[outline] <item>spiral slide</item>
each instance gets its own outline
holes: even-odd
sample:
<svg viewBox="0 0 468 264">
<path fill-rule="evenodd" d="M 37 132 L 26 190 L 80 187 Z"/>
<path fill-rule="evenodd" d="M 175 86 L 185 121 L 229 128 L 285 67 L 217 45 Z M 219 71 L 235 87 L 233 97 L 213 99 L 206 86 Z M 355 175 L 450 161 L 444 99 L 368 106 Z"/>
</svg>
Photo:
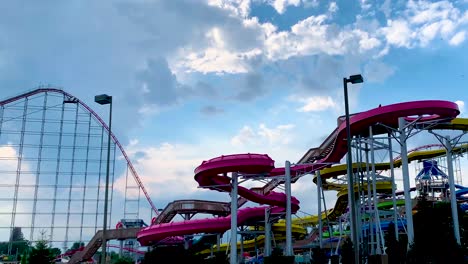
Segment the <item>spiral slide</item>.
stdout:
<svg viewBox="0 0 468 264">
<path fill-rule="evenodd" d="M 229 172 L 239 172 L 245 174 L 267 174 L 274 168 L 274 162 L 268 155 L 252 154 L 238 154 L 218 157 L 204 162 L 195 169 L 195 180 L 203 187 L 229 192 L 231 191 L 230 178 L 223 175 Z M 214 218 L 196 220 L 190 220 L 174 223 L 168 223 L 158 224 L 142 229 L 137 236 L 138 241 L 143 245 L 148 245 L 160 241 L 165 238 L 171 236 L 176 236 L 200 233 L 219 233 L 230 229 L 230 216 Z M 275 213 L 283 212 L 285 207 L 286 197 L 284 193 L 271 192 L 267 195 L 263 195 L 256 193 L 249 189 L 239 186 L 238 191 L 239 195 L 259 204 L 267 204 L 272 207 L 270 212 Z M 237 218 L 240 225 L 250 220 L 259 220 L 264 219 L 265 210 L 268 206 L 249 208 L 238 210 Z M 299 202 L 296 198 L 292 197 L 292 212 L 295 213 L 299 208 Z"/>
<path fill-rule="evenodd" d="M 397 127 L 399 117 L 404 117 L 409 121 L 416 121 L 420 123 L 431 121 L 451 122 L 460 112 L 456 103 L 447 101 L 430 100 L 401 103 L 380 107 L 356 114 L 350 117 L 351 135 L 367 135 L 368 127 L 378 123 L 390 127 Z M 206 161 L 195 169 L 195 179 L 201 187 L 230 192 L 230 178 L 224 175 L 229 172 L 239 172 L 247 174 L 262 174 L 269 176 L 284 175 L 284 168 L 274 168 L 273 160 L 266 155 L 250 154 L 223 156 Z M 142 245 L 146 245 L 159 241 L 165 237 L 205 232 L 221 232 L 230 228 L 230 216 L 218 218 L 186 221 L 183 222 L 153 225 L 140 231 L 137 238 Z M 309 164 L 301 164 L 291 167 L 291 176 L 310 172 L 327 167 L 325 164 L 338 163 L 347 152 L 346 135 L 346 123 L 342 122 L 321 146 L 320 156 L 310 157 L 309 153 L 301 161 Z M 238 194 L 249 200 L 262 204 L 274 206 L 272 210 L 284 210 L 285 202 L 284 194 L 272 192 L 265 195 L 257 193 L 243 187 L 239 186 Z M 239 209 L 237 221 L 241 224 L 250 219 L 263 217 L 265 207 Z M 292 199 L 292 212 L 298 211 L 299 206 L 298 199 Z M 417 120 L 415 116 L 421 117 Z"/>
</svg>

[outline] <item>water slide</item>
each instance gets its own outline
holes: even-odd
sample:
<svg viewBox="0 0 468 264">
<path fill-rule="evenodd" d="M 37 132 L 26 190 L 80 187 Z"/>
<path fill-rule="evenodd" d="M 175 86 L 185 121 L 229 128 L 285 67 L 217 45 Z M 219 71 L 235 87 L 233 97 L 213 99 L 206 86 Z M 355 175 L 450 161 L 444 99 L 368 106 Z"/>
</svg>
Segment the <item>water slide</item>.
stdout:
<svg viewBox="0 0 468 264">
<path fill-rule="evenodd" d="M 418 101 L 394 104 L 380 107 L 356 114 L 350 117 L 351 135 L 367 135 L 369 127 L 378 124 L 396 128 L 398 124 L 398 118 L 403 117 L 407 120 L 422 124 L 429 121 L 439 121 L 447 124 L 459 114 L 459 110 L 457 104 L 447 101 L 430 100 L 426 101 Z M 267 155 L 249 154 L 223 156 L 206 161 L 195 169 L 195 179 L 201 187 L 230 192 L 230 178 L 224 175 L 229 172 L 239 172 L 247 174 L 262 174 L 269 176 L 284 175 L 284 168 L 274 168 L 273 162 Z M 346 123 L 342 122 L 319 148 L 309 151 L 301 160 L 300 164 L 291 167 L 291 175 L 295 176 L 310 173 L 316 170 L 325 168 L 330 164 L 339 162 L 347 152 L 346 135 Z M 153 225 L 139 232 L 137 238 L 142 245 L 147 245 L 169 236 L 173 236 L 206 232 L 222 232 L 230 228 L 230 216 L 217 218 Z M 239 186 L 239 195 L 244 198 L 262 204 L 274 205 L 273 210 L 284 210 L 285 199 L 284 194 L 276 193 L 269 190 L 258 193 L 243 187 Z M 239 225 L 250 219 L 263 217 L 265 207 L 239 209 L 238 218 Z M 293 198 L 293 211 L 297 211 L 299 202 Z M 375 129 L 374 134 L 386 132 Z M 342 200 L 347 199 L 343 196 Z"/>
<path fill-rule="evenodd" d="M 347 185 L 327 182 L 328 179 L 347 174 L 347 168 L 346 164 L 341 164 L 320 170 L 320 173 L 323 180 L 322 183 L 322 187 L 326 190 L 333 190 L 338 191 L 335 207 L 321 214 L 322 219 L 326 219 L 326 215 L 327 213 L 330 220 L 334 220 L 338 216 L 342 214 L 347 207 Z M 429 150 L 411 151 L 408 155 L 408 162 L 424 160 L 446 155 L 446 149 L 437 149 L 435 150 Z M 318 220 L 317 214 L 300 218 L 293 219 L 293 223 L 308 226 L 317 224 Z M 391 182 L 377 182 L 377 192 L 380 194 L 391 194 Z M 383 163 L 375 163 L 375 170 L 390 170 L 390 162 L 385 162 Z M 365 170 L 367 164 L 363 163 L 353 163 L 352 168 L 354 172 Z M 453 150 L 458 153 L 468 152 L 468 144 L 464 144 L 453 149 Z M 401 166 L 401 159 L 400 157 L 394 160 L 394 167 L 397 168 Z M 462 195 L 468 193 L 468 189 L 466 189 L 464 193 L 461 194 L 462 190 L 456 193 L 458 195 Z M 317 184 L 317 179 L 315 176 L 313 180 Z M 364 186 L 364 191 L 366 191 L 368 187 Z M 357 189 L 357 184 L 354 188 Z M 460 121 L 458 126 L 460 128 Z M 464 128 L 467 129 L 468 125 Z M 399 201 L 402 202 L 404 205 L 404 201 Z"/>
<path fill-rule="evenodd" d="M 272 225 L 272 230 L 275 241 L 283 241 L 287 238 L 285 236 L 286 228 L 285 223 L 276 223 Z M 254 249 L 256 244 L 259 248 L 263 246 L 265 237 L 264 235 L 259 235 L 256 239 L 243 240 L 243 246 L 244 250 Z M 307 230 L 301 226 L 297 225 L 292 225 L 292 234 L 295 239 L 300 239 L 304 238 L 307 234 Z M 224 243 L 220 245 L 220 251 L 226 251 L 229 246 L 229 243 Z M 209 248 L 198 253 L 201 254 L 211 254 L 211 249 Z M 215 244 L 213 247 L 213 252 L 218 251 L 217 247 Z M 237 248 L 240 249 L 240 240 L 237 243 Z"/>
<path fill-rule="evenodd" d="M 200 186 L 221 191 L 231 192 L 230 178 L 225 175 L 230 172 L 238 172 L 249 175 L 254 174 L 268 174 L 274 167 L 274 162 L 268 155 L 254 154 L 237 154 L 218 157 L 204 162 L 195 169 L 195 179 Z M 159 241 L 170 236 L 176 236 L 200 233 L 222 233 L 230 228 L 230 216 L 197 220 L 188 220 L 180 222 L 156 224 L 141 230 L 137 236 L 138 241 L 143 245 L 148 245 Z M 271 192 L 267 195 L 260 194 L 239 185 L 238 190 L 239 195 L 259 204 L 266 204 L 270 206 L 240 209 L 237 214 L 238 223 L 242 224 L 248 221 L 252 221 L 264 219 L 265 209 L 271 207 L 271 213 L 279 213 L 284 211 L 286 198 L 284 193 Z M 296 198 L 292 197 L 292 212 L 296 212 L 299 208 L 299 202 Z"/>
</svg>

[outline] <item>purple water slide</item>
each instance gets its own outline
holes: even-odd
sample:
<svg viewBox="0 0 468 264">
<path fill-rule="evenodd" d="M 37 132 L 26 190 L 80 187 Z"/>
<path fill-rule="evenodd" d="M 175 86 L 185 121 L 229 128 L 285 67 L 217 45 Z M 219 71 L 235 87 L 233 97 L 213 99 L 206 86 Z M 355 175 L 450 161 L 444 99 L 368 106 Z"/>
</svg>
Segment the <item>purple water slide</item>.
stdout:
<svg viewBox="0 0 468 264">
<path fill-rule="evenodd" d="M 447 101 L 431 100 L 401 103 L 380 107 L 354 115 L 350 118 L 351 134 L 355 135 L 367 133 L 369 126 L 379 123 L 391 127 L 397 127 L 398 118 L 403 117 L 412 122 L 418 117 L 418 122 L 424 122 L 432 120 L 443 120 L 448 121 L 456 117 L 460 113 L 457 104 Z M 284 168 L 274 168 L 274 162 L 268 155 L 252 154 L 238 154 L 218 157 L 204 162 L 195 169 L 195 179 L 201 187 L 230 192 L 230 179 L 226 174 L 230 172 L 239 172 L 245 174 L 263 174 L 267 176 L 284 175 Z M 144 245 L 172 236 L 205 232 L 221 232 L 230 228 L 230 216 L 225 217 L 197 220 L 191 220 L 182 222 L 161 224 L 148 227 L 138 233 L 138 240 Z M 333 139 L 328 147 L 332 148 L 325 157 L 314 164 L 304 164 L 291 167 L 292 176 L 306 170 L 310 171 L 324 167 L 323 163 L 336 163 L 347 153 L 346 134 L 346 123 L 342 122 L 332 133 Z M 265 195 L 239 186 L 239 195 L 257 203 L 275 206 L 272 210 L 283 210 L 286 200 L 284 194 L 272 192 Z M 254 219 L 258 217 L 263 217 L 265 207 L 239 209 L 237 222 L 242 223 L 249 219 Z M 292 198 L 292 212 L 299 210 L 299 200 Z"/>
</svg>

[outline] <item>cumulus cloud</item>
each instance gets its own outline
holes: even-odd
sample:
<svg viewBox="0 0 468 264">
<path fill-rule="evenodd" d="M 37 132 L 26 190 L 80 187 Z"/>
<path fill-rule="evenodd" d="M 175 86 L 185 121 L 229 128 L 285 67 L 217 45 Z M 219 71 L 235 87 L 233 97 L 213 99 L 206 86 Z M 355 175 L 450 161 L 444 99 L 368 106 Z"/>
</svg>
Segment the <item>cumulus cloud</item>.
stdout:
<svg viewBox="0 0 468 264">
<path fill-rule="evenodd" d="M 290 101 L 303 103 L 303 106 L 297 109 L 298 112 L 315 112 L 324 111 L 333 108 L 337 107 L 337 105 L 335 101 L 329 96 L 314 96 L 306 98 L 300 96 L 294 95 L 289 97 Z"/>
<path fill-rule="evenodd" d="M 150 193 L 156 194 L 161 197 L 167 196 L 174 197 L 188 194 L 196 191 L 197 187 L 193 179 L 193 169 L 200 164 L 203 158 L 197 149 L 189 145 L 181 145 L 166 143 L 156 146 L 142 146 L 139 144 L 130 145 L 125 149 L 133 161 L 141 179 L 144 183 Z M 125 193 L 125 173 L 114 182 L 114 188 L 121 193 Z M 129 189 L 126 193 L 130 196 L 137 197 L 138 193 L 138 189 Z"/>
<path fill-rule="evenodd" d="M 466 35 L 466 31 L 461 31 L 457 33 L 450 39 L 449 44 L 455 46 L 457 46 L 463 42 L 464 42 Z"/>
<path fill-rule="evenodd" d="M 458 105 L 460 111 L 460 115 L 458 116 L 463 117 L 465 116 L 465 110 L 466 112 L 465 106 L 465 102 L 460 100 L 458 100 L 454 102 Z"/>
<path fill-rule="evenodd" d="M 235 136 L 231 138 L 231 144 L 234 146 L 253 145 L 251 144 L 260 145 L 266 144 L 271 145 L 285 145 L 291 141 L 291 135 L 288 133 L 294 128 L 294 124 L 279 125 L 273 128 L 269 128 L 264 124 L 260 124 L 257 130 L 255 130 L 249 126 L 244 126 Z"/>
<path fill-rule="evenodd" d="M 457 32 L 457 29 L 461 28 L 466 23 L 465 19 L 466 13 L 462 14 L 461 10 L 455 7 L 453 3 L 446 1 L 429 2 L 427 1 L 408 1 L 406 7 L 397 18 L 387 20 L 387 25 L 380 30 L 389 44 L 398 47 L 412 48 L 417 46 L 424 47 L 439 36 L 447 41 L 451 45 L 457 45 L 465 40 L 463 31 Z M 388 7 L 381 7 L 386 10 L 386 14 L 389 12 Z"/>
<path fill-rule="evenodd" d="M 339 8 L 336 2 L 332 2 L 329 4 L 328 11 L 332 13 L 333 13 L 339 10 Z"/>
</svg>

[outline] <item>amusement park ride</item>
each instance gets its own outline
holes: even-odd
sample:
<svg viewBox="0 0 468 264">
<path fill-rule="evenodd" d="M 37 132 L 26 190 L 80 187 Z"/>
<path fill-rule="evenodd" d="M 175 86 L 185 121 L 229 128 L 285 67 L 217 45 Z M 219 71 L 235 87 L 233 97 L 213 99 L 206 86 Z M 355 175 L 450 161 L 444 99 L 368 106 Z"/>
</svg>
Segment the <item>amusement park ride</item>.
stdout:
<svg viewBox="0 0 468 264">
<path fill-rule="evenodd" d="M 309 149 L 297 163 L 278 168 L 268 155 L 251 153 L 221 156 L 205 161 L 195 169 L 194 178 L 200 187 L 231 194 L 232 202 L 192 200 L 180 200 L 169 203 L 162 211 L 156 208 L 125 151 L 115 136 L 111 133 L 111 173 L 109 222 L 120 220 L 115 229 L 106 230 L 106 240 L 119 240 L 120 244 L 111 246 L 118 248 L 120 253 L 143 254 L 142 247 L 175 244 L 182 244 L 187 248 L 202 244 L 198 254 L 212 255 L 214 251 L 231 252 L 231 263 L 237 263 L 237 251 L 242 252 L 263 249 L 263 256 L 271 254 L 272 244 L 284 246 L 286 256 L 315 247 L 338 250 L 345 237 L 351 235 L 349 200 L 356 209 L 356 243 L 363 256 L 386 254 L 384 234 L 392 222 L 397 235 L 405 233 L 410 244 L 414 239 L 412 215 L 415 203 L 410 191 L 428 194 L 429 199 L 451 201 L 455 239 L 460 244 L 460 234 L 456 215 L 458 202 L 463 205 L 468 189 L 463 188 L 461 180 L 460 157 L 468 148 L 462 137 L 468 130 L 468 119 L 457 118 L 459 111 L 457 105 L 453 102 L 432 100 L 401 103 L 383 106 L 350 116 L 351 145 L 355 161 L 349 169 L 340 161 L 347 155 L 346 124 L 340 117 L 336 128 L 319 147 Z M 10 216 L 9 223 L 0 227 L 6 237 L 16 227 L 21 227 L 30 241 L 36 241 L 39 230 L 47 230 L 51 242 L 66 249 L 75 241 L 86 241 L 86 246 L 62 256 L 71 264 L 89 260 L 100 247 L 102 240 L 103 176 L 105 172 L 108 128 L 104 121 L 85 103 L 63 90 L 51 88 L 40 88 L 0 102 L 0 163 L 5 179 L 0 186 L 1 200 L 12 205 L 0 215 Z M 298 199 L 291 195 L 291 183 L 308 174 L 313 174 L 313 181 L 317 186 L 318 215 L 291 218 L 300 208 Z M 407 151 L 408 141 L 419 132 L 438 139 L 441 144 L 434 144 Z M 125 177 L 124 198 L 114 193 L 115 175 Z M 327 190 L 337 191 L 337 199 L 333 208 L 327 208 L 323 194 Z M 423 165 L 417 172 L 414 189 L 410 185 L 409 162 Z M 402 168 L 403 191 L 396 191 L 395 168 Z M 151 215 L 140 210 L 140 191 L 145 197 L 151 210 Z M 246 188 L 241 185 L 246 181 L 257 181 L 265 183 L 264 187 Z M 230 229 L 230 242 L 222 245 L 221 236 Z M 193 215 L 202 213 L 217 216 L 204 219 L 192 219 Z M 263 206 L 241 208 L 248 200 Z M 354 186 L 348 191 L 349 176 L 353 178 Z M 184 220 L 172 222 L 176 215 L 181 215 Z M 285 192 L 273 191 L 280 186 L 284 186 Z M 376 161 L 383 154 L 386 161 Z M 192 238 L 201 235 L 200 241 Z M 149 226 L 141 219 L 147 219 Z"/>
</svg>

